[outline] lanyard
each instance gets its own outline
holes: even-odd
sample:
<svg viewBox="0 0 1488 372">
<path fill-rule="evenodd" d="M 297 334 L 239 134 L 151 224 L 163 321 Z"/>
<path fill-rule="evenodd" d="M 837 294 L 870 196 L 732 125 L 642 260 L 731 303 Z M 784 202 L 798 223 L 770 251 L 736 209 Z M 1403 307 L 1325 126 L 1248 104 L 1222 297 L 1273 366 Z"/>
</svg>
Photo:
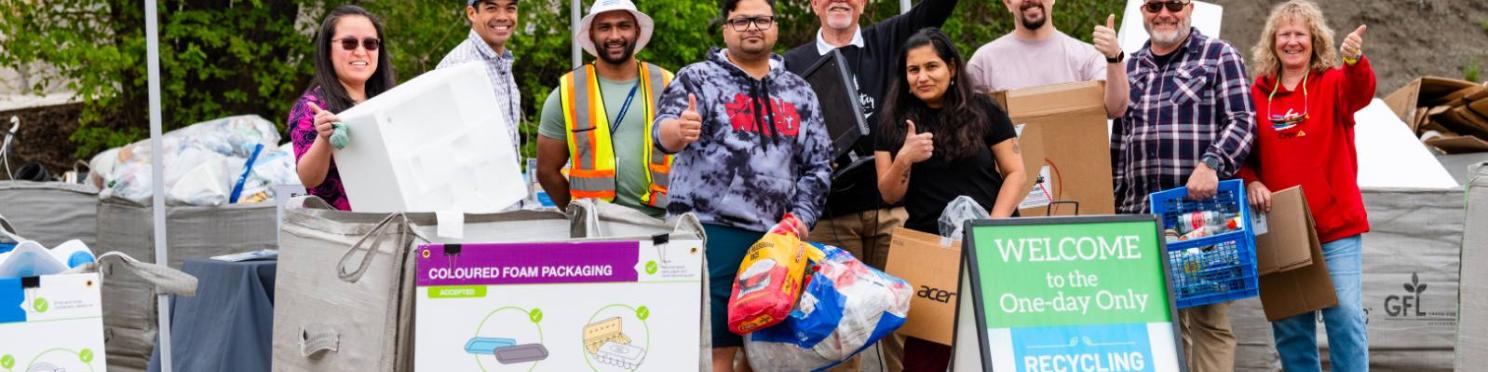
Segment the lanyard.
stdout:
<svg viewBox="0 0 1488 372">
<path fill-rule="evenodd" d="M 635 96 L 641 81 L 638 80 L 636 84 L 632 88 L 614 120 L 610 121 L 611 132 L 616 131 L 620 122 L 625 116 Z"/>
</svg>

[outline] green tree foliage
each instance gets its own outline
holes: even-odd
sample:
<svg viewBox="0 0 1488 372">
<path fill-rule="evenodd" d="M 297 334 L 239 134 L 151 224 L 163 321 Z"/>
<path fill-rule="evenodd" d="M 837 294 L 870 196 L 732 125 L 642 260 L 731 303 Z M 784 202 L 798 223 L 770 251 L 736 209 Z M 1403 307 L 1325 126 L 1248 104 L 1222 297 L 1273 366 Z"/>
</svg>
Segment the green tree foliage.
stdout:
<svg viewBox="0 0 1488 372">
<path fill-rule="evenodd" d="M 306 89 L 313 72 L 313 35 L 327 9 L 341 3 L 316 0 L 159 0 L 163 121 L 168 129 L 221 116 L 256 113 L 282 125 L 292 102 Z M 58 74 L 39 80 L 36 90 L 51 79 L 63 81 L 85 103 L 81 129 L 72 135 L 79 157 L 136 140 L 147 134 L 144 22 L 142 0 L 0 0 L 0 66 L 22 66 L 41 63 L 54 67 Z M 561 75 L 571 70 L 569 0 L 520 0 L 519 27 L 510 47 L 517 59 L 514 71 L 523 94 L 524 133 L 534 133 L 540 106 Z M 353 1 L 380 15 L 386 27 L 386 42 L 401 80 L 407 80 L 435 67 L 448 51 L 465 39 L 470 31 L 462 2 L 401 0 Z M 638 57 L 673 70 L 700 60 L 710 48 L 721 46 L 719 0 L 635 0 L 657 23 L 650 45 Z M 962 0 L 945 28 L 968 58 L 978 46 L 1012 30 L 1012 17 L 1000 1 Z M 1064 0 L 1055 5 L 1055 24 L 1068 35 L 1089 41 L 1092 28 L 1108 14 L 1121 12 L 1121 2 L 1106 0 Z M 806 0 L 777 0 L 780 34 L 778 52 L 814 40 L 818 23 Z M 898 0 L 871 1 L 863 16 L 864 26 L 899 13 Z M 585 12 L 593 0 L 586 0 L 582 8 Z"/>
</svg>

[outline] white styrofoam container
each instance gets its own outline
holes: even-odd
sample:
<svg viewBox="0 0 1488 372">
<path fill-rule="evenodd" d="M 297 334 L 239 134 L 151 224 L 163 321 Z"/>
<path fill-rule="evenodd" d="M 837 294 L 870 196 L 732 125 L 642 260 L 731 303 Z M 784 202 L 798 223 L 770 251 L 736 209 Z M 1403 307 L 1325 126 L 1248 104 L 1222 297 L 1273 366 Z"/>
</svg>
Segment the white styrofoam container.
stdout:
<svg viewBox="0 0 1488 372">
<path fill-rule="evenodd" d="M 477 62 L 431 71 L 343 112 L 338 115 L 348 127 L 349 145 L 333 153 L 350 203 L 356 212 L 417 212 L 456 211 L 472 213 L 489 213 L 503 210 L 524 198 L 527 192 L 519 167 L 512 139 L 508 133 L 505 106 L 498 104 L 484 67 Z"/>
</svg>

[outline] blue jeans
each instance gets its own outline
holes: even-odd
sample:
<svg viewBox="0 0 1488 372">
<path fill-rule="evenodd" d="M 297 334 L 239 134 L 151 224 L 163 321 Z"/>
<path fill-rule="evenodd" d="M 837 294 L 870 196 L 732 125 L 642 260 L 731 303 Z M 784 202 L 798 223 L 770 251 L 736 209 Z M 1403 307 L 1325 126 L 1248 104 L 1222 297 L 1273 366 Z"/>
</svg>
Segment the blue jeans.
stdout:
<svg viewBox="0 0 1488 372">
<path fill-rule="evenodd" d="M 1331 369 L 1337 371 L 1368 371 L 1368 347 L 1365 317 L 1362 307 L 1361 257 L 1362 253 L 1361 237 L 1357 235 L 1323 244 L 1321 248 L 1338 298 L 1338 305 L 1321 310 L 1328 338 Z M 1284 371 L 1321 371 L 1316 332 L 1316 312 L 1309 312 L 1272 323 L 1276 345 Z"/>
</svg>

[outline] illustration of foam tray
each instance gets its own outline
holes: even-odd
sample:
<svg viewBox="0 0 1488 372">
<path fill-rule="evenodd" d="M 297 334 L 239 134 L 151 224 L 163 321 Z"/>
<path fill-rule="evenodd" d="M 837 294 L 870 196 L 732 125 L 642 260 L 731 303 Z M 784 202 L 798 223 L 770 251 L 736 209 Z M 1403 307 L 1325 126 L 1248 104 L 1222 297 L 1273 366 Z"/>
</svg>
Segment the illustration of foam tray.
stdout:
<svg viewBox="0 0 1488 372">
<path fill-rule="evenodd" d="M 641 362 L 645 354 L 645 350 L 639 347 L 619 344 L 612 342 L 607 342 L 599 348 L 599 350 L 595 355 L 597 361 L 601 363 L 624 369 L 636 369 Z"/>
<path fill-rule="evenodd" d="M 514 339 L 494 337 L 476 337 L 469 340 L 465 345 L 465 351 L 470 354 L 481 355 L 493 355 L 500 364 L 512 364 L 532 362 L 545 360 L 549 354 L 547 349 L 541 344 L 524 344 L 518 345 Z"/>
</svg>

